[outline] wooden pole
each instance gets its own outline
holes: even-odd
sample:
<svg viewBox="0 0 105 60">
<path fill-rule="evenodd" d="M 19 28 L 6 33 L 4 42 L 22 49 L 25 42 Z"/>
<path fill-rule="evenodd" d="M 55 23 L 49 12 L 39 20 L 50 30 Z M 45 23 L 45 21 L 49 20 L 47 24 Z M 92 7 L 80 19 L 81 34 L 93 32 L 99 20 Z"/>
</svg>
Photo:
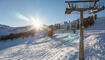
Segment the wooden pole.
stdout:
<svg viewBox="0 0 105 60">
<path fill-rule="evenodd" d="M 85 60 L 84 55 L 84 41 L 83 28 L 83 11 L 80 11 L 80 16 L 79 25 L 80 35 L 79 40 L 80 38 L 79 45 L 79 60 Z"/>
</svg>

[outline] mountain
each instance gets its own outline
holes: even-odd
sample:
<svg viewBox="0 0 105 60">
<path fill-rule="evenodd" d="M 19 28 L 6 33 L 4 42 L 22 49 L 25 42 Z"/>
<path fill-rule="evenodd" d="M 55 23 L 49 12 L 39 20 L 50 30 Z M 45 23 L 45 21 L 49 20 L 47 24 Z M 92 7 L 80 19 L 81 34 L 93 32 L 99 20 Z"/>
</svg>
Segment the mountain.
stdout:
<svg viewBox="0 0 105 60">
<path fill-rule="evenodd" d="M 32 26 L 31 25 L 22 27 L 12 27 L 5 25 L 1 25 L 0 23 L 0 36 L 5 36 L 11 34 L 18 34 L 19 33 L 28 31 L 32 29 Z"/>
</svg>

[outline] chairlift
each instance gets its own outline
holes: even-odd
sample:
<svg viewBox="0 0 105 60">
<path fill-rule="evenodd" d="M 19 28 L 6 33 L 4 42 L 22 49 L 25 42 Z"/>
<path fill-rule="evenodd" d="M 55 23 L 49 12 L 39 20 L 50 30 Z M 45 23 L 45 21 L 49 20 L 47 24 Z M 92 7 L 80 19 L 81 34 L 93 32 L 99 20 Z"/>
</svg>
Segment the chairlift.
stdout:
<svg viewBox="0 0 105 60">
<path fill-rule="evenodd" d="M 103 7 L 97 9 L 91 10 L 88 11 L 89 14 L 93 13 L 94 14 L 105 9 L 105 6 L 101 6 Z"/>
</svg>

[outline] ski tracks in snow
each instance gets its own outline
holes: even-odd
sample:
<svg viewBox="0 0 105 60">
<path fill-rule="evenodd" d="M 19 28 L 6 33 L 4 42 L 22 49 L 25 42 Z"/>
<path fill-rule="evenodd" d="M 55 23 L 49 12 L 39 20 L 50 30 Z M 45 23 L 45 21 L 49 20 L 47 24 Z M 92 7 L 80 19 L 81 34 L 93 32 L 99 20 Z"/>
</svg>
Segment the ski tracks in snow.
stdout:
<svg viewBox="0 0 105 60">
<path fill-rule="evenodd" d="M 78 42 L 74 42 L 77 41 L 78 41 L 78 38 L 76 37 L 77 35 L 62 33 L 64 34 L 57 34 L 53 37 L 52 38 L 46 37 L 39 38 L 34 40 L 34 37 L 32 40 L 28 40 L 32 38 L 31 37 L 27 40 L 28 41 L 23 44 L 22 44 L 23 46 L 21 50 L 20 47 L 21 49 L 21 45 L 17 45 L 18 46 L 20 50 L 13 52 L 8 52 L 6 51 L 14 50 L 12 48 L 15 48 L 17 46 L 13 46 L 11 49 L 10 47 L 9 50 L 7 49 L 3 51 L 4 53 L 4 55 L 3 53 L 2 53 L 5 57 L 6 56 L 8 56 L 9 53 L 10 57 L 2 58 L 5 59 L 7 58 L 8 59 L 10 58 L 14 60 L 14 59 L 17 60 L 15 59 L 19 60 L 18 59 L 28 60 L 26 59 L 31 60 L 70 60 L 68 59 L 72 56 L 68 56 L 75 53 L 76 51 L 77 53 L 78 47 Z M 71 39 L 70 40 L 71 36 L 74 40 L 74 41 Z M 7 54 L 7 55 L 5 55 L 5 53 L 6 52 L 8 53 Z M 77 38 L 74 38 L 75 37 Z M 19 58 L 16 58 L 17 57 Z"/>
<path fill-rule="evenodd" d="M 49 38 L 48 37 L 45 39 L 52 40 L 50 42 L 48 42 L 48 44 L 46 44 L 48 46 L 47 48 L 44 48 L 46 50 L 46 53 L 41 56 L 40 56 L 40 58 L 37 59 L 37 60 L 64 60 L 66 58 L 66 60 L 69 60 L 70 56 L 67 56 L 70 55 L 70 52 L 72 53 L 72 52 L 74 52 L 74 53 L 77 52 L 78 49 L 78 46 L 75 46 L 75 47 L 69 46 L 69 47 L 66 47 L 66 46 L 65 47 L 52 48 L 52 46 L 56 45 L 56 44 L 60 44 L 56 42 L 55 38 L 56 39 L 56 37 L 60 38 L 59 37 L 61 38 L 61 37 L 66 36 L 66 35 L 62 35 L 60 36 L 60 35 L 58 35 L 56 37 L 53 38 Z M 70 35 L 70 34 L 67 34 L 67 35 Z M 70 40 L 69 38 L 68 40 Z M 53 44 L 55 42 L 55 44 Z M 73 37 L 73 34 L 72 37 Z M 66 38 L 66 37 L 64 39 Z M 73 45 L 71 44 L 71 45 Z M 64 46 L 62 45 L 62 46 Z M 74 35 L 75 36 L 75 35 Z M 53 42 L 53 43 L 52 42 Z M 78 43 L 77 43 L 78 44 Z M 74 51 L 73 51 L 74 50 Z"/>
</svg>

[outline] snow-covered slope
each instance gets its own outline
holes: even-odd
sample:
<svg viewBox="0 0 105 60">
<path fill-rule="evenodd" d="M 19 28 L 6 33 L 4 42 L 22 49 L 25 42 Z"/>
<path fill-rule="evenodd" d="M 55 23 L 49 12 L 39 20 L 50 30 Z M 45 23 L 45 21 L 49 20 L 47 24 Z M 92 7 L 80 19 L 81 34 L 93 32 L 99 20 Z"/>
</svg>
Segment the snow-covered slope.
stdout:
<svg viewBox="0 0 105 60">
<path fill-rule="evenodd" d="M 85 56 L 86 60 L 105 60 L 105 17 L 100 17 L 102 18 L 99 18 L 96 20 L 94 25 L 90 27 L 86 30 L 85 31 L 85 41 L 84 39 L 85 45 Z"/>
<path fill-rule="evenodd" d="M 32 26 L 19 27 L 12 27 L 4 25 L 1 25 L 0 23 L 0 36 L 3 36 L 11 34 L 15 34 L 28 31 L 31 30 Z"/>
<path fill-rule="evenodd" d="M 34 36 L 30 36 L 23 38 L 13 39 L 15 40 L 0 41 L 0 60 L 22 60 L 20 59 L 25 60 L 78 60 L 78 45 L 79 47 L 78 33 L 77 35 L 78 31 L 76 34 L 74 34 L 70 31 L 67 31 L 63 33 L 59 31 L 57 32 L 56 32 L 52 38 L 50 38 L 41 33 L 37 34 Z M 105 26 L 104 21 L 105 23 L 105 18 L 98 18 L 95 22 L 94 26 L 89 27 L 88 29 L 84 31 L 85 39 L 84 38 L 85 48 L 85 60 L 105 60 L 105 32 L 104 28 L 105 30 L 104 24 Z"/>
<path fill-rule="evenodd" d="M 86 60 L 105 60 L 105 30 L 87 30 L 89 31 L 85 31 L 85 37 L 86 37 L 84 41 L 85 41 L 85 56 Z"/>
<path fill-rule="evenodd" d="M 5 59 L 10 60 L 8 59 L 12 60 L 10 59 L 15 60 L 21 60 L 19 59 L 28 60 L 67 60 L 71 59 L 69 60 L 73 59 L 73 60 L 77 59 L 78 53 L 77 55 L 78 51 L 78 35 L 70 33 L 63 33 L 61 34 L 55 34 L 53 38 L 45 37 L 41 37 L 37 36 L 33 37 L 31 36 L 23 39 L 21 38 L 14 40 L 13 41 L 9 40 L 5 42 L 1 41 L 3 42 L 0 42 L 0 60 L 7 60 Z"/>
</svg>

